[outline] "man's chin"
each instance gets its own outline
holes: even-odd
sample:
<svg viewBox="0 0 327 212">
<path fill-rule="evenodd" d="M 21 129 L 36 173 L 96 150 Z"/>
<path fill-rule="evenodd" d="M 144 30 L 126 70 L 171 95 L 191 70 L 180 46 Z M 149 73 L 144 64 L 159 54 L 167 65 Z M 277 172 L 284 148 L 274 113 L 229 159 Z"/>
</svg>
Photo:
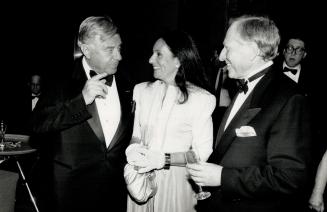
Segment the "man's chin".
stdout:
<svg viewBox="0 0 327 212">
<path fill-rule="evenodd" d="M 117 71 L 117 69 L 112 69 L 104 71 L 110 75 L 112 75 L 116 73 Z"/>
</svg>

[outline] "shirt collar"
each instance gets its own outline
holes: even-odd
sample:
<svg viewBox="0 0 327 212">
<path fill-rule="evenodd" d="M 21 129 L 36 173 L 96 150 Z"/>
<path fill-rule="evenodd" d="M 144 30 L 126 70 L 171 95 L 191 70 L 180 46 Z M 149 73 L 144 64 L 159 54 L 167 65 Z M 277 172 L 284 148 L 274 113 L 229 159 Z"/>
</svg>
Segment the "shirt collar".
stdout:
<svg viewBox="0 0 327 212">
<path fill-rule="evenodd" d="M 255 69 L 249 74 L 248 75 L 248 76 L 244 78 L 247 82 L 249 78 L 259 72 L 272 65 L 273 63 L 273 61 L 269 61 L 263 64 L 263 65 Z"/>
<path fill-rule="evenodd" d="M 91 78 L 90 75 L 90 71 L 91 69 L 86 60 L 84 56 L 82 59 L 82 64 L 86 74 L 87 78 L 90 79 Z"/>
</svg>

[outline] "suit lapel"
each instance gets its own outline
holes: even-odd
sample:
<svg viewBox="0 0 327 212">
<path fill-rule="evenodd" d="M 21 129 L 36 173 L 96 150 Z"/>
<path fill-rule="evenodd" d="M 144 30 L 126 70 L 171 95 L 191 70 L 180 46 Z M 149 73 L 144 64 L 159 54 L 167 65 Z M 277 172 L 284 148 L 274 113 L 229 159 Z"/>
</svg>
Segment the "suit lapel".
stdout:
<svg viewBox="0 0 327 212">
<path fill-rule="evenodd" d="M 93 117 L 87 120 L 91 128 L 101 142 L 102 141 L 105 145 L 105 140 L 101 124 L 97 109 L 95 101 L 87 107 L 88 111 L 92 116 Z"/>
<path fill-rule="evenodd" d="M 252 92 L 245 101 L 239 110 L 235 115 L 226 129 L 220 136 L 221 136 L 218 144 L 216 144 L 215 156 L 216 158 L 215 160 L 220 162 L 224 154 L 228 149 L 231 144 L 235 139 L 236 136 L 235 129 L 246 125 L 261 111 L 260 100 L 266 89 L 266 86 L 270 83 L 271 79 L 272 71 L 270 70 L 259 82 L 256 86 Z M 218 135 L 217 138 L 218 140 Z"/>
<path fill-rule="evenodd" d="M 218 155 L 222 156 L 226 152 L 228 148 L 235 139 L 236 136 L 235 129 L 240 127 L 241 126 L 249 125 L 248 124 L 257 114 L 261 109 L 262 108 L 250 108 L 251 98 L 252 100 L 252 93 L 246 100 L 243 104 L 230 123 L 222 135 L 221 139 L 217 146 Z"/>
<path fill-rule="evenodd" d="M 218 144 L 221 139 L 224 132 L 224 130 L 228 117 L 230 114 L 232 108 L 238 95 L 235 95 L 232 101 L 232 102 L 227 109 L 224 114 L 219 127 L 218 130 L 217 136 L 216 137 L 215 146 L 216 148 Z"/>
<path fill-rule="evenodd" d="M 70 95 L 75 96 L 79 93 L 80 93 L 84 86 L 86 81 L 87 81 L 87 77 L 85 73 L 85 71 L 82 64 L 82 57 L 78 59 L 77 59 L 75 63 L 74 71 L 72 76 L 73 80 L 72 86 L 72 90 L 76 90 Z M 87 121 L 90 127 L 93 131 L 97 137 L 102 143 L 104 146 L 105 144 L 105 140 L 98 112 L 95 101 L 93 103 L 87 106 L 88 112 L 93 116 L 89 119 Z"/>
</svg>

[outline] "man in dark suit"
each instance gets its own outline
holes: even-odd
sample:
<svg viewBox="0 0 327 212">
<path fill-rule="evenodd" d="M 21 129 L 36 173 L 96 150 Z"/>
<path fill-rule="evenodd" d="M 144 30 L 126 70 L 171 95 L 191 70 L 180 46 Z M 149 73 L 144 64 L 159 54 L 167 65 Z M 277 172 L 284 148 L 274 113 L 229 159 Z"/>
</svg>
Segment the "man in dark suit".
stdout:
<svg viewBox="0 0 327 212">
<path fill-rule="evenodd" d="M 30 86 L 31 94 L 31 111 L 33 111 L 38 101 L 41 94 L 41 76 L 38 74 L 32 74 L 30 78 L 30 82 L 28 84 L 29 88 Z"/>
<path fill-rule="evenodd" d="M 299 34 L 295 34 L 289 38 L 286 44 L 283 49 L 282 55 L 276 60 L 276 65 L 279 69 L 282 68 L 284 74 L 297 83 L 304 92 L 308 94 L 312 92 L 311 75 L 306 69 L 308 64 L 306 60 L 308 54 L 307 51 L 306 43 L 303 37 Z"/>
<path fill-rule="evenodd" d="M 81 24 L 79 29 L 78 44 L 83 54 L 81 58 L 76 60 L 75 67 L 71 78 L 62 83 L 58 83 L 58 89 L 52 88 L 40 101 L 34 112 L 33 123 L 33 131 L 39 135 L 47 135 L 43 145 L 52 150 L 52 161 L 49 165 L 53 174 L 53 183 L 55 206 L 55 211 L 107 211 L 114 207 L 116 211 L 126 211 L 126 188 L 123 176 L 123 167 L 126 163 L 124 152 L 130 141 L 132 130 L 134 106 L 132 100 L 132 94 L 123 88 L 124 84 L 116 73 L 118 64 L 121 59 L 120 49 L 121 45 L 121 39 L 116 26 L 109 17 L 88 17 Z M 51 211 L 51 206 L 45 211 Z"/>
<path fill-rule="evenodd" d="M 320 74 L 318 78 L 313 72 L 313 70 L 320 70 L 319 67 L 314 67 L 315 65 L 320 67 L 319 63 L 314 64 L 311 60 L 308 50 L 309 50 L 309 46 L 305 34 L 300 32 L 294 31 L 293 30 L 286 40 L 287 41 L 283 49 L 282 56 L 281 54 L 274 64 L 278 70 L 282 67 L 283 73 L 295 82 L 296 82 L 298 86 L 307 97 L 312 111 L 313 127 L 313 134 L 314 138 L 312 141 L 313 163 L 314 173 L 318 165 L 326 147 L 326 142 L 324 142 L 324 139 L 320 139 L 324 136 L 325 123 L 325 119 L 323 114 L 325 113 L 325 106 L 321 104 L 321 89 L 325 78 Z M 314 182 L 314 175 L 313 173 L 312 180 L 312 187 Z"/>
<path fill-rule="evenodd" d="M 304 199 L 303 193 L 307 181 L 310 158 L 309 144 L 311 139 L 310 118 L 307 107 L 306 97 L 298 91 L 294 82 L 273 67 L 272 59 L 276 57 L 280 40 L 279 32 L 273 21 L 263 17 L 249 16 L 244 16 L 234 20 L 227 32 L 224 42 L 224 47 L 220 54 L 220 59 L 227 63 L 228 74 L 230 78 L 240 79 L 242 86 L 224 115 L 223 119 L 218 131 L 215 148 L 208 161 L 197 164 L 188 164 L 190 175 L 195 182 L 211 192 L 211 197 L 198 203 L 201 211 L 240 212 L 249 211 L 253 212 L 300 211 L 305 209 L 306 205 L 304 201 L 297 201 Z"/>
</svg>

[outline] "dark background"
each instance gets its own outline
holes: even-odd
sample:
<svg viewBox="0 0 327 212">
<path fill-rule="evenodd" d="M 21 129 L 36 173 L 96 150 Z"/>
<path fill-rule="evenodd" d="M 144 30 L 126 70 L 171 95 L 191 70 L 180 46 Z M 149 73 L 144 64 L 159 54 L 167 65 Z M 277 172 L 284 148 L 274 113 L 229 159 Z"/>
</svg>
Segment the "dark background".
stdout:
<svg viewBox="0 0 327 212">
<path fill-rule="evenodd" d="M 88 2 L 72 1 L 64 3 L 24 3 L 12 2 L 2 7 L 2 12 L 7 12 L 1 15 L 1 47 L 2 53 L 0 71 L 0 87 L 2 95 L 0 113 L 0 119 L 8 123 L 8 132 L 20 133 L 14 125 L 25 119 L 20 102 L 21 95 L 28 90 L 26 85 L 28 77 L 32 72 L 41 72 L 48 82 L 56 82 L 61 75 L 70 73 L 72 69 L 74 46 L 74 41 L 80 22 L 89 15 L 110 15 L 120 28 L 123 45 L 122 60 L 119 67 L 119 72 L 126 75 L 132 83 L 136 83 L 147 80 L 152 76 L 152 70 L 148 63 L 157 34 L 166 29 L 180 28 L 189 32 L 193 37 L 206 64 L 208 63 L 214 49 L 221 49 L 224 33 L 227 26 L 228 19 L 242 14 L 251 14 L 268 15 L 275 21 L 280 30 L 283 42 L 286 37 L 294 31 L 301 31 L 307 38 L 309 57 L 314 63 L 313 74 L 320 76 L 326 71 L 316 71 L 323 60 L 322 48 L 323 41 L 322 37 L 323 26 L 324 8 L 313 1 L 285 0 L 139 0 L 130 1 L 126 0 L 106 1 L 93 0 Z"/>
</svg>

